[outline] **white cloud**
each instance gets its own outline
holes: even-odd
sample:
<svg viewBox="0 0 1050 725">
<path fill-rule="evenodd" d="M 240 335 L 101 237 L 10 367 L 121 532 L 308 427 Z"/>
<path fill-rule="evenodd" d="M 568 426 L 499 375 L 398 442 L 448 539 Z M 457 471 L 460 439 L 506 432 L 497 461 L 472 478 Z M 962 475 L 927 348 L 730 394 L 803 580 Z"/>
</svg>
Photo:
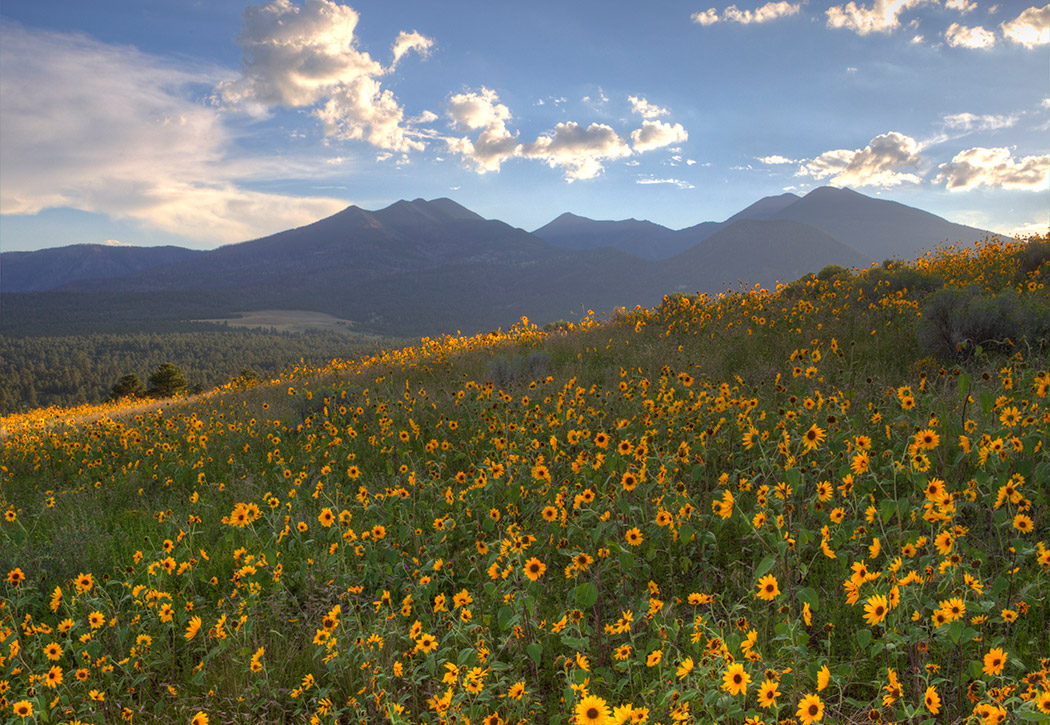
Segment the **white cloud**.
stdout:
<svg viewBox="0 0 1050 725">
<path fill-rule="evenodd" d="M 498 171 L 507 159 L 523 158 L 543 161 L 553 168 L 562 168 L 568 181 L 593 178 L 602 172 L 607 161 L 629 157 L 634 153 L 672 145 L 687 140 L 688 134 L 680 124 L 648 119 L 630 135 L 635 151 L 609 125 L 593 123 L 586 127 L 574 122 L 559 123 L 552 132 L 540 135 L 532 142 L 520 144 L 518 134 L 507 127 L 512 112 L 500 101 L 496 91 L 483 87 L 477 91 L 468 91 L 454 95 L 449 99 L 447 113 L 453 128 L 462 131 L 480 131 L 476 137 L 458 136 L 443 138 L 449 151 L 459 155 L 478 172 Z M 667 112 L 641 98 L 630 96 L 629 100 L 639 113 Z"/>
<path fill-rule="evenodd" d="M 855 32 L 860 35 L 866 35 L 873 32 L 891 32 L 900 27 L 899 15 L 931 0 L 875 0 L 871 6 L 859 5 L 852 0 L 843 6 L 831 6 L 826 12 L 828 28 L 844 28 Z"/>
<path fill-rule="evenodd" d="M 952 23 L 945 32 L 945 37 L 949 45 L 953 47 L 963 47 L 973 49 L 991 48 L 995 43 L 995 34 L 980 26 L 972 27 L 963 26 L 957 23 Z"/>
<path fill-rule="evenodd" d="M 957 114 L 945 115 L 943 121 L 946 127 L 968 132 L 997 130 L 1012 127 L 1019 119 L 1019 115 L 979 115 L 966 112 Z"/>
<path fill-rule="evenodd" d="M 472 91 L 454 95 L 449 100 L 447 114 L 456 128 L 473 131 L 481 129 L 481 133 L 474 142 L 469 137 L 448 138 L 446 142 L 450 151 L 461 155 L 472 163 L 478 172 L 498 171 L 505 160 L 518 154 L 520 149 L 516 136 L 507 129 L 506 123 L 511 117 L 508 107 L 499 102 L 498 96 L 493 90 L 483 87 L 477 92 Z"/>
<path fill-rule="evenodd" d="M 123 247 L 129 247 L 136 246 L 132 244 L 113 239 L 106 239 L 103 244 L 106 246 Z"/>
<path fill-rule="evenodd" d="M 360 16 L 352 8 L 327 0 L 306 0 L 302 8 L 287 0 L 273 0 L 265 6 L 250 6 L 244 11 L 242 31 L 237 41 L 243 48 L 243 65 L 241 78 L 219 84 L 217 94 L 227 108 L 244 108 L 256 103 L 264 107 L 277 105 L 292 108 L 308 108 L 323 104 L 312 113 L 321 120 L 326 135 L 341 139 L 365 140 L 380 148 L 395 151 L 420 150 L 426 145 L 403 127 L 403 110 L 391 91 L 382 88 L 379 78 L 393 69 L 402 56 L 411 49 L 425 54 L 434 42 L 416 32 L 401 32 L 393 44 L 394 63 L 387 69 L 367 53 L 357 49 L 354 32 Z"/>
<path fill-rule="evenodd" d="M 755 157 L 759 162 L 771 165 L 788 164 L 797 163 L 797 161 L 780 155 L 769 155 L 771 156 Z"/>
<path fill-rule="evenodd" d="M 783 0 L 777 2 L 769 2 L 755 10 L 740 10 L 734 5 L 728 6 L 723 12 L 723 19 L 728 22 L 736 22 L 742 24 L 762 23 L 797 14 L 800 9 L 800 3 L 790 3 Z"/>
<path fill-rule="evenodd" d="M 720 16 L 715 8 L 693 13 L 691 17 L 693 22 L 706 26 L 722 21 L 743 24 L 765 23 L 779 18 L 798 14 L 802 3 L 791 3 L 784 0 L 768 2 L 755 10 L 741 10 L 735 5 L 730 5 L 725 8 Z"/>
<path fill-rule="evenodd" d="M 1005 36 L 1015 43 L 1021 44 L 1028 48 L 1033 48 L 1038 45 L 1045 45 L 1050 43 L 1050 3 L 1041 8 L 1031 7 L 1022 12 L 1018 17 L 1011 21 L 1005 22 L 1000 26 Z"/>
<path fill-rule="evenodd" d="M 830 183 L 840 186 L 867 186 L 890 187 L 904 182 L 917 183 L 921 180 L 919 176 L 904 170 L 917 168 L 921 161 L 919 154 L 921 147 L 915 139 L 897 132 L 892 132 L 875 137 L 864 149 L 852 150 L 841 149 L 828 151 L 813 159 L 803 162 L 795 176 L 811 176 L 817 179 L 830 178 Z"/>
<path fill-rule="evenodd" d="M 1050 231 L 1050 221 L 1044 221 L 1040 222 L 1032 222 L 1018 226 L 1005 233 L 1011 236 L 1025 238 L 1035 235 L 1046 236 Z"/>
<path fill-rule="evenodd" d="M 669 114 L 667 109 L 650 103 L 643 97 L 627 96 L 632 108 L 632 112 L 636 113 L 647 119 L 652 119 Z"/>
<path fill-rule="evenodd" d="M 679 123 L 665 123 L 658 120 L 656 121 L 644 120 L 642 127 L 631 132 L 631 137 L 635 151 L 642 152 L 686 141 L 689 135 Z"/>
<path fill-rule="evenodd" d="M 424 57 L 428 55 L 434 44 L 432 39 L 424 36 L 414 30 L 410 32 L 401 31 L 394 43 L 392 49 L 393 57 L 393 61 L 392 65 L 395 66 L 406 53 L 410 51 L 415 51 Z"/>
<path fill-rule="evenodd" d="M 609 125 L 592 123 L 586 128 L 574 122 L 558 123 L 552 134 L 539 136 L 535 141 L 524 146 L 521 153 L 526 157 L 543 160 L 553 168 L 563 168 L 568 181 L 593 178 L 603 171 L 603 162 L 631 156 L 631 149 Z"/>
<path fill-rule="evenodd" d="M 972 0 L 946 0 L 945 5 L 946 9 L 956 10 L 962 14 L 966 14 L 977 8 L 977 3 Z"/>
<path fill-rule="evenodd" d="M 347 202 L 325 197 L 302 198 L 246 190 L 239 184 L 261 176 L 308 177 L 315 167 L 279 159 L 238 159 L 228 156 L 233 140 L 219 110 L 191 100 L 200 87 L 212 87 L 223 75 L 214 69 L 180 69 L 132 48 L 107 45 L 81 36 L 30 30 L 7 24 L 0 26 L 0 62 L 4 68 L 0 98 L 0 157 L 3 163 L 0 208 L 3 214 L 34 214 L 49 208 L 67 207 L 137 221 L 144 225 L 207 242 L 231 242 L 252 238 L 310 222 L 341 210 Z"/>
<path fill-rule="evenodd" d="M 947 189 L 954 191 L 967 191 L 983 186 L 994 188 L 1025 190 L 1045 190 L 1050 188 L 1050 155 L 1030 156 L 1014 158 L 1009 148 L 990 148 L 977 147 L 958 152 L 950 163 L 942 164 L 934 182 L 944 182 Z"/>
<path fill-rule="evenodd" d="M 643 185 L 658 184 L 666 184 L 673 185 L 682 189 L 692 189 L 696 187 L 692 184 L 683 180 L 672 178 L 658 178 L 648 177 L 636 179 L 635 183 Z"/>
<path fill-rule="evenodd" d="M 708 10 L 695 12 L 691 16 L 692 21 L 701 25 L 706 26 L 719 22 L 719 17 L 717 11 L 713 8 L 709 8 Z"/>
</svg>

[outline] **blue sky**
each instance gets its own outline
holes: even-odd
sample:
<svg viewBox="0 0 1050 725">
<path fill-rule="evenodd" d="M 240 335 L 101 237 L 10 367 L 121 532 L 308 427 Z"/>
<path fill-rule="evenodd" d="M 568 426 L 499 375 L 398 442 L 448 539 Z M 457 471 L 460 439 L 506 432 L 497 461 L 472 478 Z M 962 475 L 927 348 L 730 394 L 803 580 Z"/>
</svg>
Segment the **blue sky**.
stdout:
<svg viewBox="0 0 1050 725">
<path fill-rule="evenodd" d="M 722 3 L 492 2 L 276 0 L 259 4 L 170 0 L 6 0 L 0 8 L 0 233 L 4 252 L 86 242 L 209 248 L 306 224 L 351 204 L 374 210 L 400 199 L 449 197 L 482 214 L 532 231 L 566 210 L 597 219 L 640 218 L 677 228 L 726 217 L 762 197 L 832 184 L 919 207 L 955 221 L 1006 233 L 1047 230 L 1050 213 L 1048 142 L 1050 127 L 1050 4 L 977 0 L 826 0 Z"/>
</svg>

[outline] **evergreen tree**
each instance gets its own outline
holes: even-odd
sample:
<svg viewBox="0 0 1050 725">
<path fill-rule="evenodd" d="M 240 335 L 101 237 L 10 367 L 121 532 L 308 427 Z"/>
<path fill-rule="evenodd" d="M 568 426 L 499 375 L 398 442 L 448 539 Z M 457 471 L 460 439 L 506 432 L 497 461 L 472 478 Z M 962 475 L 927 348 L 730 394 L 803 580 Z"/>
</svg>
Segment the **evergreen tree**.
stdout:
<svg viewBox="0 0 1050 725">
<path fill-rule="evenodd" d="M 187 389 L 188 383 L 180 368 L 168 362 L 160 365 L 154 373 L 148 378 L 149 386 L 148 393 L 154 397 L 171 397 Z"/>
<path fill-rule="evenodd" d="M 134 373 L 130 373 L 123 376 L 113 386 L 111 390 L 110 397 L 115 400 L 128 397 L 142 397 L 146 392 L 146 387 Z"/>
</svg>

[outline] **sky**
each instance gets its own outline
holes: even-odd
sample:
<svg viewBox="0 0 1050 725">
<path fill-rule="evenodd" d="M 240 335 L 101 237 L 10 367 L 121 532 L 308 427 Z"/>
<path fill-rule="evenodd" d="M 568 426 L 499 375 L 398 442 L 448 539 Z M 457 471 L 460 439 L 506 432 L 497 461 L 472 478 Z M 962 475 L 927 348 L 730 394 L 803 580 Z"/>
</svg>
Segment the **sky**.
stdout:
<svg viewBox="0 0 1050 725">
<path fill-rule="evenodd" d="M 478 213 L 532 231 L 566 211 L 597 219 L 647 219 L 674 229 L 724 219 L 762 197 L 833 185 L 917 207 L 954 221 L 1005 234 L 1047 232 L 1050 215 L 1050 7 L 1025 0 L 833 0 L 627 3 L 614 0 L 495 2 L 456 0 L 276 0 L 252 4 L 226 0 L 5 0 L 0 8 L 0 250 L 17 251 L 85 243 L 149 246 L 171 243 L 204 250 L 307 224 L 352 205 L 378 210 L 400 199 L 449 197 Z"/>
</svg>

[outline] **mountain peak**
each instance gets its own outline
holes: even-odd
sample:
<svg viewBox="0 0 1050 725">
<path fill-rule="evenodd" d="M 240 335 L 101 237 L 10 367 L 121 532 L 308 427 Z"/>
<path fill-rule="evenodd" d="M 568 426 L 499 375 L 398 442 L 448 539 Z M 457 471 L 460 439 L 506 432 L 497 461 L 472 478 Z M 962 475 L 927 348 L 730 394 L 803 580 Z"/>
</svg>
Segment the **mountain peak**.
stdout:
<svg viewBox="0 0 1050 725">
<path fill-rule="evenodd" d="M 424 219 L 428 221 L 447 221 L 457 219 L 483 220 L 481 216 L 448 198 L 440 198 L 428 201 L 420 197 L 410 201 L 406 200 L 400 200 L 374 213 L 383 217 L 384 221 L 390 222 L 412 219 Z"/>
</svg>

